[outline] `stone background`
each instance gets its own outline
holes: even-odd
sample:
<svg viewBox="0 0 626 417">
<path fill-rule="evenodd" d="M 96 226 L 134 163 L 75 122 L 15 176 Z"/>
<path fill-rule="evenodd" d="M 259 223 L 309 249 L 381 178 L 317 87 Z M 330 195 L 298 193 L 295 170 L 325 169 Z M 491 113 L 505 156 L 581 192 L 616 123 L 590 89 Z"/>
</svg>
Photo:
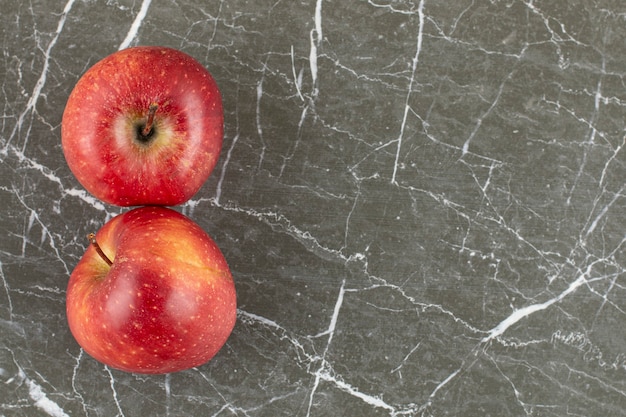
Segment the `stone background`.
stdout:
<svg viewBox="0 0 626 417">
<path fill-rule="evenodd" d="M 0 416 L 626 416 L 626 170 L 625 131 L 626 6 L 614 1 L 361 0 L 179 1 L 84 0 L 19 2 L 0 0 L 0 94 L 3 106 L 0 133 Z M 68 329 L 65 314 L 65 290 L 68 277 L 86 247 L 85 235 L 124 210 L 98 202 L 78 184 L 65 163 L 60 144 L 60 122 L 67 97 L 80 76 L 97 61 L 116 50 L 136 45 L 165 45 L 186 51 L 209 69 L 221 87 L 225 109 L 225 142 L 219 165 L 201 191 L 181 209 L 217 240 L 233 270 L 238 292 L 238 321 L 229 342 L 209 364 L 171 375 L 147 376 L 122 373 L 96 362 L 79 348 Z"/>
</svg>

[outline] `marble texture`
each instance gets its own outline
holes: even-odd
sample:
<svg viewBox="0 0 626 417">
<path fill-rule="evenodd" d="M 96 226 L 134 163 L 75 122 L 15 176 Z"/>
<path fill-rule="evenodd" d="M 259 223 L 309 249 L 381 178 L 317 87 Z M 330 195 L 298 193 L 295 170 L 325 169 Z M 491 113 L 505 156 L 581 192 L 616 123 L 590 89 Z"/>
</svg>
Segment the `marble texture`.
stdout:
<svg viewBox="0 0 626 417">
<path fill-rule="evenodd" d="M 0 416 L 626 416 L 626 81 L 626 6 L 615 1 L 477 0 L 285 0 L 231 1 L 69 0 L 64 2 L 0 0 L 2 118 L 0 131 Z M 87 243 L 84 236 L 123 210 L 97 201 L 77 183 L 65 163 L 60 144 L 60 121 L 67 96 L 82 73 L 99 59 L 119 49 L 140 44 L 158 44 L 178 48 L 194 56 L 212 72 L 223 92 L 225 111 L 225 140 L 220 162 L 210 179 L 192 201 L 179 208 L 215 237 L 231 266 L 238 290 L 238 320 L 231 338 L 212 362 L 194 369 L 169 375 L 147 376 L 122 373 L 96 362 L 80 349 L 67 329 L 64 287 Z"/>
</svg>

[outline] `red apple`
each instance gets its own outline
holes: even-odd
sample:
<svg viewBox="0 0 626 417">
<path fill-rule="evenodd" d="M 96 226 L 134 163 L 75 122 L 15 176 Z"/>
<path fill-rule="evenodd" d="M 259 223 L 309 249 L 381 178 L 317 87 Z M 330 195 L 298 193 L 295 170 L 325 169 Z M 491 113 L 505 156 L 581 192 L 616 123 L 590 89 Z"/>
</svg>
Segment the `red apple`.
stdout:
<svg viewBox="0 0 626 417">
<path fill-rule="evenodd" d="M 208 71 L 192 57 L 180 51 L 163 47 L 134 47 L 114 53 L 95 64 L 81 77 L 69 97 L 62 119 L 62 147 L 68 165 L 80 183 L 92 194 L 105 202 L 121 206 L 150 205 L 178 205 L 190 199 L 202 186 L 217 163 L 223 140 L 223 113 L 221 97 L 217 84 Z"/>
<path fill-rule="evenodd" d="M 174 372 L 200 365 L 210 360 L 226 342 L 236 322 L 236 296 L 234 283 L 227 263 L 215 242 L 194 222 L 182 214 L 165 207 L 148 206 L 135 209 L 114 217 L 101 228 L 96 235 L 90 235 L 91 244 L 71 274 L 67 290 L 67 314 L 70 330 L 81 347 L 92 357 L 114 368 L 130 372 L 154 374 Z"/>
</svg>

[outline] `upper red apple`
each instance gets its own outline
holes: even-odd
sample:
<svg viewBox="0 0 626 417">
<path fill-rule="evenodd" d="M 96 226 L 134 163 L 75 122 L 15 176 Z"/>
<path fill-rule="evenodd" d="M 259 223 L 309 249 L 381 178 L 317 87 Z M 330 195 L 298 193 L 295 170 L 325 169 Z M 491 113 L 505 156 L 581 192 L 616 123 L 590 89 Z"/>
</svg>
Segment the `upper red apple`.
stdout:
<svg viewBox="0 0 626 417">
<path fill-rule="evenodd" d="M 189 200 L 202 186 L 217 163 L 223 140 L 223 113 L 221 97 L 217 84 L 208 71 L 192 57 L 178 50 L 162 47 L 134 47 L 114 53 L 95 64 L 81 77 L 69 97 L 62 119 L 62 144 L 64 155 L 71 170 L 81 184 L 96 197 L 108 203 L 123 206 L 146 205 L 177 205 Z"/>
<path fill-rule="evenodd" d="M 95 236 L 91 235 L 92 242 L 72 273 L 68 284 L 66 309 L 70 330 L 81 347 L 90 355 L 111 367 L 130 372 L 155 374 L 179 371 L 203 364 L 211 359 L 225 343 L 236 322 L 236 296 L 234 283 L 226 261 L 215 242 L 194 222 L 182 214 L 164 207 L 149 206 L 135 209 L 115 217 L 104 225 Z"/>
</svg>

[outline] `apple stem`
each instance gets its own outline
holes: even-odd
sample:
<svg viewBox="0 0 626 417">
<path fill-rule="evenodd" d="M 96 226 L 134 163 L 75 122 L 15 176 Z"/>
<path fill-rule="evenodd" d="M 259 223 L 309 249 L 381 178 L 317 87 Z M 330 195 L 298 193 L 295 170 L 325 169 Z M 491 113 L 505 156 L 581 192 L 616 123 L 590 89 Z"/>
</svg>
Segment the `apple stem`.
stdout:
<svg viewBox="0 0 626 417">
<path fill-rule="evenodd" d="M 87 237 L 90 243 L 95 249 L 101 258 L 110 266 L 114 263 L 104 254 L 104 253 L 99 245 L 96 240 L 96 235 L 93 233 L 88 233 Z"/>
<path fill-rule="evenodd" d="M 155 114 L 158 108 L 158 104 L 156 103 L 151 103 L 148 110 L 148 114 L 146 123 L 141 133 L 143 137 L 148 137 L 150 134 L 152 130 L 152 126 L 154 121 Z"/>
</svg>

